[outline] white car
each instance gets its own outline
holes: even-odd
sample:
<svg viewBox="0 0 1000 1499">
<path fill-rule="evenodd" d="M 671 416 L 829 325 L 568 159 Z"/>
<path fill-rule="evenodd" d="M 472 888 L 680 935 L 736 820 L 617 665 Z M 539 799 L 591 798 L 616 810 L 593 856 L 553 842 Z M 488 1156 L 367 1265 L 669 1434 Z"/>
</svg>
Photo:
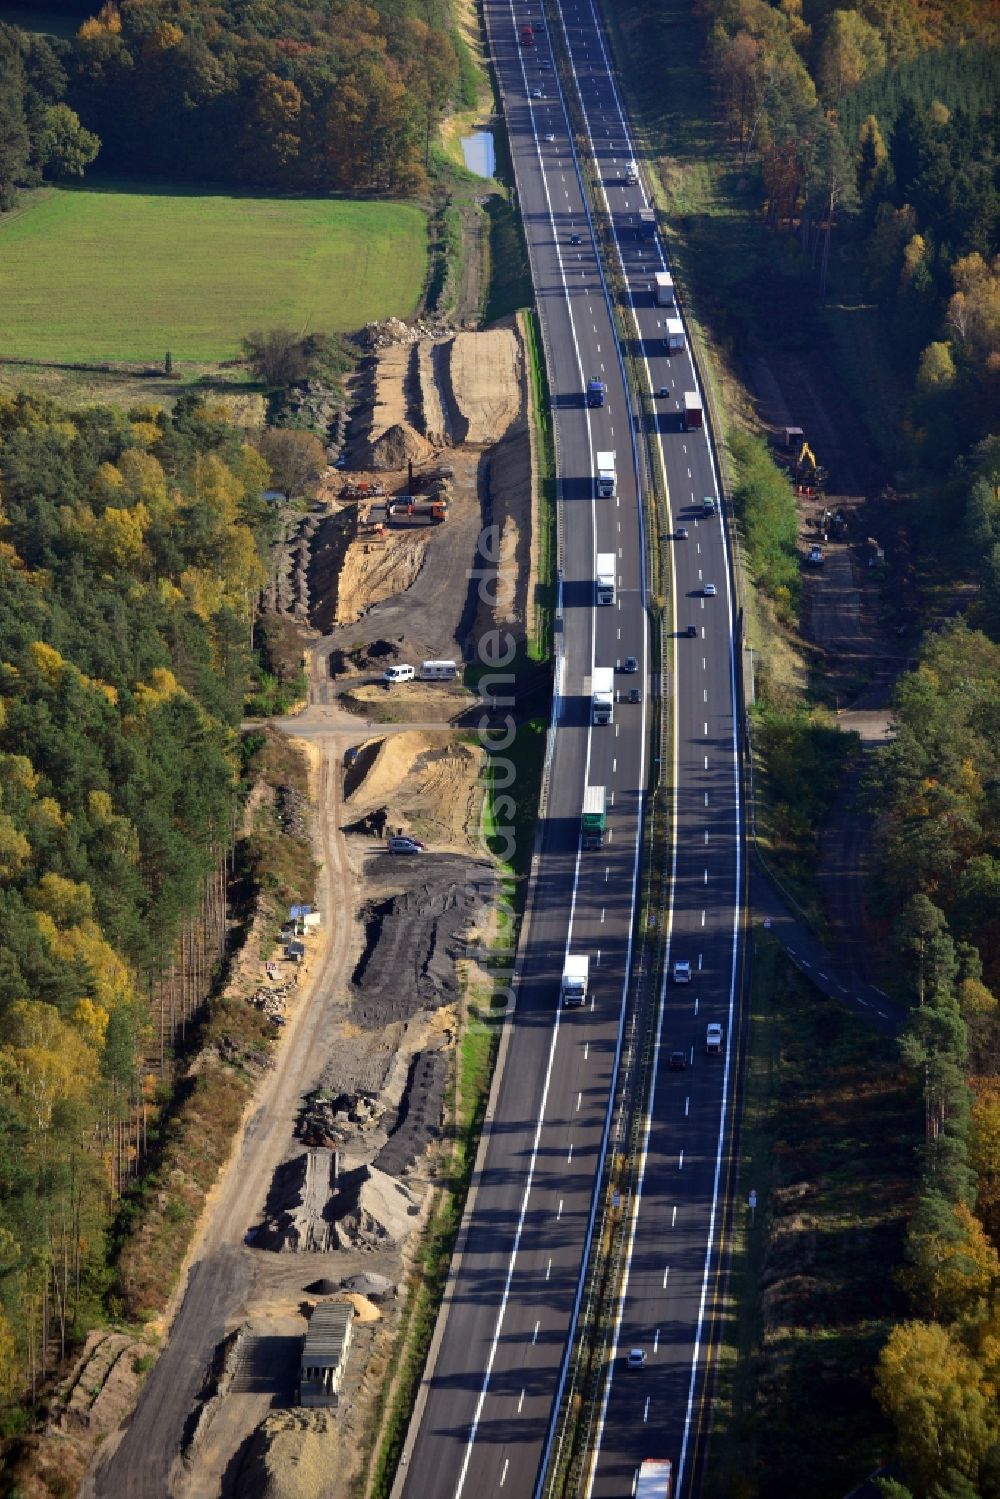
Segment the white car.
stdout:
<svg viewBox="0 0 1000 1499">
<path fill-rule="evenodd" d="M 553 143 L 555 140 L 555 134 L 552 132 L 547 132 L 544 137 L 544 140 L 548 143 Z"/>
<path fill-rule="evenodd" d="M 717 593 L 716 585 L 713 583 L 705 583 L 703 589 L 704 597 L 715 597 Z"/>
<path fill-rule="evenodd" d="M 674 962 L 673 973 L 673 982 L 679 984 L 691 983 L 691 963 L 687 960 L 678 960 Z"/>
<path fill-rule="evenodd" d="M 532 90 L 532 97 L 535 99 L 544 99 L 544 94 L 542 88 L 536 88 Z"/>
<path fill-rule="evenodd" d="M 633 1370 L 642 1369 L 646 1363 L 646 1353 L 644 1349 L 638 1348 L 633 1348 L 628 1352 L 626 1362 L 628 1369 Z"/>
<path fill-rule="evenodd" d="M 723 1028 L 721 1024 L 715 1023 L 709 1023 L 706 1029 L 705 1051 L 707 1055 L 721 1054 L 723 1038 Z"/>
</svg>

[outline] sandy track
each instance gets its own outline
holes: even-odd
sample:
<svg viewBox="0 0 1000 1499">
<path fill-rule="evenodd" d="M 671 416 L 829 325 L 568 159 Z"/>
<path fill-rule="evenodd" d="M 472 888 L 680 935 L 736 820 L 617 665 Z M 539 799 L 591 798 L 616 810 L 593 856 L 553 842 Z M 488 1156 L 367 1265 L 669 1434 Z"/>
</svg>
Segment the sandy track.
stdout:
<svg viewBox="0 0 1000 1499">
<path fill-rule="evenodd" d="M 262 1087 L 225 1172 L 206 1207 L 203 1228 L 191 1252 L 186 1283 L 173 1299 L 177 1316 L 123 1438 L 105 1445 L 97 1468 L 80 1492 L 108 1499 L 163 1499 L 164 1494 L 185 1497 L 219 1492 L 201 1462 L 196 1473 L 186 1473 L 179 1460 L 185 1430 L 213 1352 L 227 1325 L 238 1318 L 252 1294 L 260 1259 L 243 1241 L 265 1200 L 275 1171 L 289 1144 L 303 1094 L 313 1086 L 325 1054 L 324 1036 L 329 1032 L 334 1012 L 334 998 L 344 981 L 353 943 L 354 882 L 338 827 L 338 767 L 335 740 L 325 738 L 308 746 L 315 769 L 318 847 L 323 863 L 320 884 L 320 907 L 329 914 L 322 949 L 308 985 L 304 987 L 276 1054 L 274 1070 Z M 221 1444 L 230 1454 L 237 1442 Z"/>
</svg>

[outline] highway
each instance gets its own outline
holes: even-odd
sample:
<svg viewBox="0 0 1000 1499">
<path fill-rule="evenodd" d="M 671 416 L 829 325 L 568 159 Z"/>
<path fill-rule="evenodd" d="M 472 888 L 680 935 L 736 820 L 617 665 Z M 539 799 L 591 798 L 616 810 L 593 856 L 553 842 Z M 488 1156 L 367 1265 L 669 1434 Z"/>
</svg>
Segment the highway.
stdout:
<svg viewBox="0 0 1000 1499">
<path fill-rule="evenodd" d="M 705 430 L 683 430 L 683 393 L 699 389 L 688 348 L 668 355 L 665 322 L 677 309 L 656 305 L 654 274 L 669 268 L 658 241 L 640 238 L 639 212 L 650 206 L 642 184 L 627 181 L 633 148 L 596 7 L 588 0 L 564 0 L 562 10 L 567 44 L 586 118 L 589 141 L 612 222 L 655 409 L 655 457 L 664 474 L 673 524 L 674 722 L 673 804 L 675 833 L 671 909 L 665 913 L 669 971 L 678 958 L 691 962 L 692 981 L 666 985 L 643 1148 L 641 1187 L 633 1205 L 630 1252 L 587 1491 L 597 1496 L 629 1494 L 640 1462 L 647 1457 L 668 1457 L 675 1465 L 675 1492 L 691 1492 L 697 1436 L 703 1432 L 705 1360 L 714 1334 L 719 1251 L 737 1053 L 744 868 L 738 748 L 734 595 L 714 464 Z M 705 1055 L 706 1026 L 711 1022 L 723 1025 L 722 1055 Z M 625 1367 L 631 1349 L 641 1349 L 647 1362 L 638 1370 Z M 671 1071 L 667 1059 L 676 1049 L 686 1058 L 685 1070 Z"/>
<path fill-rule="evenodd" d="M 608 1139 L 610 1094 L 625 1024 L 646 766 L 646 708 L 650 687 L 641 512 L 632 427 L 617 343 L 547 35 L 519 47 L 519 28 L 540 9 L 486 0 L 486 22 L 505 109 L 546 354 L 557 443 L 561 529 L 562 627 L 551 774 L 508 1049 L 457 1262 L 394 1492 L 413 1498 L 535 1493 L 548 1452 L 595 1206 L 593 1190 Z M 664 662 L 675 709 L 675 765 L 670 774 L 678 835 L 672 912 L 663 915 L 676 954 L 691 958 L 694 981 L 668 994 L 641 1198 L 619 1342 L 647 1350 L 647 1367 L 610 1383 L 602 1413 L 601 1442 L 591 1476 L 596 1494 L 631 1493 L 637 1461 L 647 1454 L 682 1458 L 699 1400 L 701 1360 L 715 1260 L 719 1147 L 733 1067 L 733 983 L 738 961 L 739 813 L 731 673 L 732 604 L 723 527 L 701 504 L 717 491 L 705 434 L 681 432 L 678 401 L 695 383 L 686 351 L 668 362 L 661 352 L 664 310 L 655 306 L 648 287 L 660 253 L 633 233 L 643 189 L 624 180 L 629 151 L 592 8 L 566 0 L 567 33 L 609 205 L 615 220 L 653 384 L 670 392 L 658 405 L 661 451 L 676 521 L 689 535 L 673 547 L 678 626 L 695 625 L 695 636 L 679 640 L 676 667 Z M 638 657 L 638 675 L 621 676 L 612 725 L 590 724 L 590 681 L 594 665 L 619 666 L 628 654 Z M 611 804 L 605 848 L 583 852 L 579 840 L 582 793 L 586 784 L 605 784 Z M 591 956 L 590 995 L 582 1010 L 559 1010 L 559 979 L 567 951 Z M 615 605 L 594 606 L 595 553 L 615 552 L 618 573 Z M 617 451 L 617 496 L 595 498 L 595 453 Z M 726 1026 L 722 1056 L 703 1056 L 705 1022 L 718 1019 Z M 607 383 L 606 405 L 588 410 L 583 390 L 595 373 Z M 691 1062 L 683 1073 L 664 1070 L 665 1051 L 679 1046 Z M 636 682 L 643 691 L 638 705 L 621 700 Z"/>
</svg>

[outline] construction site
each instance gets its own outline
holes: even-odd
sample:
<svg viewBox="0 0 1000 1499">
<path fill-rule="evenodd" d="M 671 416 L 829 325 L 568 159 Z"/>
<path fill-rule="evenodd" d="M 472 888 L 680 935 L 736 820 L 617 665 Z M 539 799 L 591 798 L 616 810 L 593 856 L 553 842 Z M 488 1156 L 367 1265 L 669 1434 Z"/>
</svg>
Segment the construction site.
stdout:
<svg viewBox="0 0 1000 1499">
<path fill-rule="evenodd" d="M 115 1351 L 116 1397 L 92 1404 L 121 1425 L 107 1431 L 95 1413 L 89 1438 L 104 1437 L 81 1493 L 97 1496 L 348 1496 L 364 1473 L 393 1362 L 420 1233 L 452 1157 L 447 1110 L 470 991 L 489 992 L 478 958 L 493 933 L 498 884 L 481 839 L 485 750 L 460 721 L 478 701 L 461 680 L 480 634 L 500 626 L 522 642 L 533 623 L 534 468 L 521 335 L 517 325 L 435 336 L 394 321 L 368 330 L 369 352 L 353 379 L 343 464 L 326 472 L 311 512 L 288 518 L 271 563 L 270 606 L 299 632 L 310 688 L 303 709 L 276 723 L 309 761 L 319 878 L 318 910 L 293 913 L 276 952 L 255 936 L 231 975 L 230 988 L 269 1018 L 279 1034 L 274 1066 L 238 1139 L 167 1319 L 171 1331 L 143 1389 L 125 1379 L 127 1340 Z M 298 1377 L 312 1309 L 345 1302 L 354 1310 L 333 1408 L 301 1408 Z M 454 679 L 384 681 L 387 668 L 433 659 L 456 662 Z M 484 602 L 477 583 L 486 529 L 495 585 Z M 389 835 L 402 836 L 417 857 L 393 857 Z"/>
</svg>

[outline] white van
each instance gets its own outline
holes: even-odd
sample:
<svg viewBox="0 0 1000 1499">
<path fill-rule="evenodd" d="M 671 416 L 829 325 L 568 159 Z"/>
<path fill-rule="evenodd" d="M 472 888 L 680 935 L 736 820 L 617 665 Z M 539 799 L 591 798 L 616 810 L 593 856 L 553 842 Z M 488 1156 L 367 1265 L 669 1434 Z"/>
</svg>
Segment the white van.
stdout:
<svg viewBox="0 0 1000 1499">
<path fill-rule="evenodd" d="M 626 181 L 633 185 L 638 183 L 639 177 L 638 167 L 634 160 L 630 160 L 626 167 Z"/>
<path fill-rule="evenodd" d="M 387 667 L 383 674 L 383 681 L 389 683 L 412 681 L 415 677 L 415 670 L 412 665 L 402 664 Z"/>
<path fill-rule="evenodd" d="M 428 681 L 449 681 L 456 680 L 458 676 L 458 664 L 453 660 L 427 660 L 421 663 L 419 674 L 421 680 Z"/>
</svg>

